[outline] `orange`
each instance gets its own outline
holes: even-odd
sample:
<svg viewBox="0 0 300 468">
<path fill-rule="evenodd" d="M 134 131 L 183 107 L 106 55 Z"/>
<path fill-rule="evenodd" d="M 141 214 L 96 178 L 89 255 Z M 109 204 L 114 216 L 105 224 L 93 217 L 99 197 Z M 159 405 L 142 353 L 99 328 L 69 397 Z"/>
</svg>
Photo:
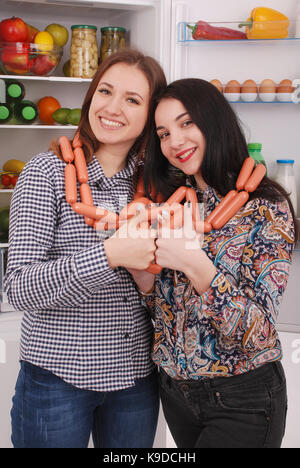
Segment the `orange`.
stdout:
<svg viewBox="0 0 300 468">
<path fill-rule="evenodd" d="M 39 100 L 37 104 L 39 112 L 39 119 L 45 124 L 46 124 L 50 125 L 55 123 L 54 118 L 53 120 L 52 115 L 57 109 L 61 108 L 59 101 L 55 98 L 51 96 L 45 96 Z"/>
</svg>

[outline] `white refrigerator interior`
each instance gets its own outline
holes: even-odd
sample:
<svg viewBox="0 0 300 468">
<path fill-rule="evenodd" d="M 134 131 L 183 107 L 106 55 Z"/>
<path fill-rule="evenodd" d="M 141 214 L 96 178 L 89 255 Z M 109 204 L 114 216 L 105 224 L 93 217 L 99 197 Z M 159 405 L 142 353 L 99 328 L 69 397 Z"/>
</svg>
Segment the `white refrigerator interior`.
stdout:
<svg viewBox="0 0 300 468">
<path fill-rule="evenodd" d="M 186 40 L 186 22 L 196 22 L 200 20 L 235 24 L 247 19 L 252 8 L 261 5 L 255 0 L 216 0 L 209 2 L 202 0 L 105 0 L 0 0 L 0 20 L 15 15 L 42 30 L 50 23 L 60 23 L 69 28 L 74 24 L 89 24 L 98 26 L 97 38 L 100 45 L 100 27 L 112 25 L 125 27 L 129 32 L 129 43 L 160 60 L 169 81 L 185 77 L 196 77 L 208 80 L 219 79 L 224 85 L 230 80 L 236 80 L 241 83 L 250 78 L 258 84 L 267 77 L 278 83 L 285 78 L 295 80 L 300 77 L 300 39 L 277 41 L 198 41 Z M 295 159 L 294 167 L 298 192 L 298 206 L 300 206 L 300 181 L 299 160 L 300 108 L 298 104 L 277 102 L 271 103 L 256 102 L 232 104 L 239 117 L 248 142 L 262 142 L 262 152 L 267 165 L 269 176 L 274 176 L 276 168 L 276 159 Z M 300 315 L 297 309 L 300 260 L 300 250 L 296 249 L 288 287 L 282 303 L 278 328 L 280 332 L 284 353 L 283 361 L 288 383 L 289 409 L 284 447 L 300 447 L 300 437 L 298 429 L 300 414 L 299 396 L 300 374 Z M 0 312 L 0 447 L 10 447 L 10 408 L 18 367 L 18 348 L 21 313 L 11 312 Z M 0 126 L 0 167 L 7 159 L 14 158 L 27 161 L 39 152 L 47 149 L 51 140 L 65 134 L 72 137 L 76 128 L 71 125 L 50 127 L 35 124 L 30 126 L 13 126 L 4 125 Z M 62 107 L 80 107 L 90 80 L 64 78 L 62 70 L 63 65 L 69 57 L 70 37 L 59 67 L 54 76 L 43 78 L 20 77 L 26 88 L 26 98 L 35 102 L 43 96 L 55 96 L 60 102 Z M 264 0 L 263 5 L 279 10 L 290 18 L 292 35 L 296 29 L 295 21 L 299 0 Z M 161 412 L 155 447 L 175 447 L 174 442 L 167 429 Z M 9 204 L 11 193 L 0 191 L 0 208 Z"/>
</svg>

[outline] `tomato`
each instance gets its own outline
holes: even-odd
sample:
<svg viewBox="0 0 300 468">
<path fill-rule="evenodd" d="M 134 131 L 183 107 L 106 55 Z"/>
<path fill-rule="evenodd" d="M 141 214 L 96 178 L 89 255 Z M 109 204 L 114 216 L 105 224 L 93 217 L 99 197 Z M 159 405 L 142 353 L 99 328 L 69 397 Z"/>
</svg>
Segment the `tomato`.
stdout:
<svg viewBox="0 0 300 468">
<path fill-rule="evenodd" d="M 12 17 L 2 20 L 0 23 L 0 36 L 3 41 L 8 42 L 25 42 L 27 37 L 28 31 L 26 23 L 20 18 L 16 17 Z"/>
<path fill-rule="evenodd" d="M 11 178 L 11 183 L 13 186 L 14 188 L 18 180 L 18 176 L 14 176 L 12 177 Z"/>
<path fill-rule="evenodd" d="M 1 181 L 3 185 L 7 187 L 11 185 L 12 181 L 10 175 L 6 174 L 5 174 L 1 176 L 3 177 L 2 178 Z"/>
</svg>

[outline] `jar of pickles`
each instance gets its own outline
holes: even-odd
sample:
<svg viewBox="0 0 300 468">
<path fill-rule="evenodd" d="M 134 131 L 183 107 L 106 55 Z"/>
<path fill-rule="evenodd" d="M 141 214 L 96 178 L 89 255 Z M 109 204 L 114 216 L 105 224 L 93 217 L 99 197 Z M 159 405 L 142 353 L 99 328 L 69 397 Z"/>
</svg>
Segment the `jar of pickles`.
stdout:
<svg viewBox="0 0 300 468">
<path fill-rule="evenodd" d="M 101 30 L 101 43 L 100 58 L 101 62 L 110 55 L 115 52 L 119 49 L 126 46 L 126 41 L 125 37 L 126 29 L 119 27 L 102 27 Z"/>
<path fill-rule="evenodd" d="M 98 66 L 98 50 L 96 34 L 97 28 L 96 26 L 88 25 L 71 25 L 72 35 L 70 61 L 70 77 L 92 78 L 96 73 Z"/>
</svg>

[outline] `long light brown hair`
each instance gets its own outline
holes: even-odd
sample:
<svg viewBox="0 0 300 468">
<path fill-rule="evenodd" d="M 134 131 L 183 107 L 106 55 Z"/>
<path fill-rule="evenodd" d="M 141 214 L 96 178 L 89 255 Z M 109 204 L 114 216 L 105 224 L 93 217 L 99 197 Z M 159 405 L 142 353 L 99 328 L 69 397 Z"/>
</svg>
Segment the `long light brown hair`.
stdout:
<svg viewBox="0 0 300 468">
<path fill-rule="evenodd" d="M 153 111 L 153 107 L 157 96 L 167 84 L 164 72 L 158 62 L 153 58 L 145 55 L 141 52 L 135 49 L 128 48 L 124 48 L 105 59 L 100 65 L 90 85 L 85 97 L 82 107 L 80 121 L 76 132 L 79 136 L 83 144 L 83 149 L 87 162 L 91 160 L 93 155 L 99 148 L 101 144 L 96 138 L 91 129 L 89 121 L 89 110 L 92 99 L 100 80 L 106 71 L 112 66 L 119 63 L 123 63 L 134 66 L 144 73 L 148 81 L 150 89 L 150 97 L 148 118 L 142 133 L 135 142 L 132 148 L 137 154 L 141 155 L 146 146 L 151 128 L 151 118 Z M 51 142 L 50 150 L 54 151 L 61 159 L 61 155 L 57 140 Z"/>
</svg>

